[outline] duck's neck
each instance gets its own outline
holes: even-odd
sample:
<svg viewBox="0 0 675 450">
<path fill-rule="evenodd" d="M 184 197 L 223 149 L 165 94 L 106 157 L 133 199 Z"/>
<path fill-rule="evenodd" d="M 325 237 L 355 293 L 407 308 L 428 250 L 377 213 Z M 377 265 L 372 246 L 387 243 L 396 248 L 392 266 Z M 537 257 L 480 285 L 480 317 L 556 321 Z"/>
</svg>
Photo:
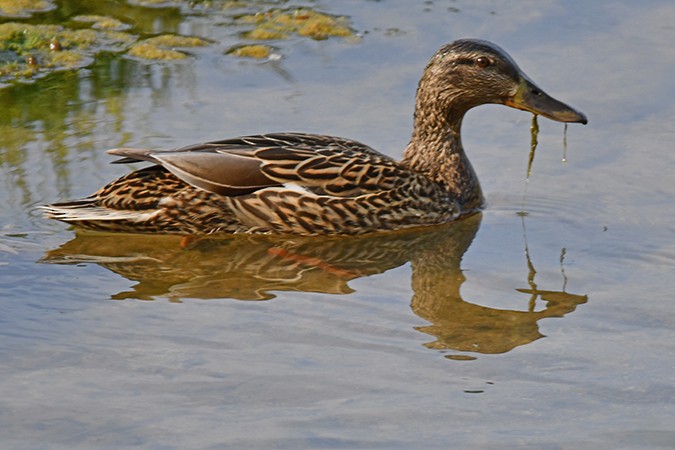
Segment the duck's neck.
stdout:
<svg viewBox="0 0 675 450">
<path fill-rule="evenodd" d="M 458 98 L 447 92 L 444 93 L 425 88 L 423 79 L 418 87 L 412 137 L 404 153 L 402 163 L 414 171 L 421 173 L 442 185 L 455 196 L 465 208 L 479 208 L 484 200 L 478 179 L 464 151 L 460 135 L 462 120 L 467 109 L 463 106 Z"/>
</svg>

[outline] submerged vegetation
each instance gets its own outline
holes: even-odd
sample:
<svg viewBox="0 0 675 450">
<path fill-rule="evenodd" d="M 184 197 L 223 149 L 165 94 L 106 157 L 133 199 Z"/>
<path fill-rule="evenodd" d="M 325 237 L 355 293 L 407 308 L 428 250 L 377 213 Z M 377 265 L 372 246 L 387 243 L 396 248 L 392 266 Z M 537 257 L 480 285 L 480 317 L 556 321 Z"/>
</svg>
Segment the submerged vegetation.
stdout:
<svg viewBox="0 0 675 450">
<path fill-rule="evenodd" d="M 275 9 L 251 15 L 245 15 L 238 18 L 241 22 L 255 24 L 255 28 L 243 34 L 246 38 L 254 40 L 264 40 L 285 39 L 294 34 L 319 40 L 326 39 L 330 37 L 345 37 L 352 36 L 353 32 L 348 25 L 347 19 L 343 17 L 336 17 L 306 8 L 293 8 L 291 9 Z"/>
<path fill-rule="evenodd" d="M 323 40 L 332 37 L 347 37 L 354 36 L 354 33 L 345 17 L 338 17 L 323 13 L 307 8 L 292 8 L 288 9 L 274 9 L 254 14 L 247 14 L 237 17 L 237 22 L 246 25 L 253 25 L 253 28 L 241 33 L 242 38 L 254 41 L 275 41 L 287 39 L 293 36 L 308 37 L 315 40 Z M 268 44 L 255 43 L 234 46 L 228 50 L 228 54 L 241 57 L 262 59 L 270 56 L 273 50 L 272 46 Z"/>
<path fill-rule="evenodd" d="M 29 78 L 48 71 L 83 67 L 89 63 L 93 54 L 93 49 L 97 42 L 104 42 L 109 45 L 120 37 L 107 34 L 99 36 L 99 32 L 90 29 L 74 30 L 55 25 L 33 25 L 14 22 L 0 24 L 0 81 L 9 77 L 24 78 Z"/>
<path fill-rule="evenodd" d="M 72 20 L 80 22 L 92 23 L 91 27 L 94 29 L 98 29 L 111 30 L 119 31 L 131 28 L 131 26 L 117 19 L 111 17 L 98 15 L 81 15 L 75 16 Z"/>
<path fill-rule="evenodd" d="M 49 11 L 56 8 L 56 6 L 53 1 L 47 0 L 0 0 L 0 17 L 21 18 L 30 17 L 33 13 Z"/>
<path fill-rule="evenodd" d="M 293 36 L 306 37 L 316 40 L 323 40 L 333 37 L 351 37 L 355 35 L 345 17 L 338 17 L 319 12 L 308 8 L 300 7 L 283 9 L 277 8 L 253 14 L 245 14 L 236 17 L 236 23 L 248 28 L 239 35 L 243 38 L 257 43 L 253 43 L 236 45 L 230 48 L 227 53 L 235 56 L 260 59 L 269 58 L 273 52 L 275 48 L 268 44 L 263 44 L 258 41 L 273 41 L 286 40 Z"/>
<path fill-rule="evenodd" d="M 184 59 L 190 56 L 186 53 L 175 49 L 176 48 L 185 48 L 200 47 L 209 45 L 209 42 L 203 39 L 195 37 L 188 37 L 166 34 L 168 35 L 161 35 L 146 39 L 140 42 L 135 44 L 129 49 L 128 54 L 135 57 L 150 60 L 175 60 Z"/>
<path fill-rule="evenodd" d="M 538 145 L 538 140 L 539 128 L 536 114 L 533 114 L 531 124 L 530 130 L 531 136 L 530 153 L 529 153 L 527 169 L 526 180 L 529 180 L 530 177 L 536 149 Z"/>
<path fill-rule="evenodd" d="M 154 11 L 165 10 L 175 25 L 171 28 L 177 30 L 183 14 L 223 14 L 222 26 L 232 27 L 232 42 L 227 42 L 226 54 L 231 56 L 261 59 L 269 58 L 280 49 L 272 43 L 293 38 L 300 39 L 324 40 L 335 37 L 346 38 L 355 36 L 347 18 L 324 13 L 307 6 L 282 7 L 285 0 L 134 0 L 116 9 L 107 8 L 101 3 L 98 9 L 106 11 L 106 15 L 91 13 L 98 2 L 92 2 L 84 9 L 80 3 L 64 1 L 58 4 L 48 0 L 0 0 L 0 23 L 0 43 L 0 85 L 15 80 L 33 80 L 55 71 L 76 69 L 88 66 L 102 53 L 111 53 L 142 60 L 155 61 L 183 60 L 193 56 L 188 49 L 220 44 L 197 36 L 181 36 L 174 34 L 148 34 L 144 27 L 134 20 L 137 16 L 147 19 L 149 7 Z M 40 23 L 54 17 L 60 17 L 59 23 Z M 45 15 L 58 8 L 57 14 Z M 155 19 L 158 13 L 152 13 L 150 19 Z"/>
<path fill-rule="evenodd" d="M 273 50 L 272 46 L 267 45 L 257 44 L 250 44 L 248 45 L 237 46 L 230 49 L 227 53 L 235 56 L 242 57 L 261 59 L 268 58 L 271 54 Z"/>
</svg>

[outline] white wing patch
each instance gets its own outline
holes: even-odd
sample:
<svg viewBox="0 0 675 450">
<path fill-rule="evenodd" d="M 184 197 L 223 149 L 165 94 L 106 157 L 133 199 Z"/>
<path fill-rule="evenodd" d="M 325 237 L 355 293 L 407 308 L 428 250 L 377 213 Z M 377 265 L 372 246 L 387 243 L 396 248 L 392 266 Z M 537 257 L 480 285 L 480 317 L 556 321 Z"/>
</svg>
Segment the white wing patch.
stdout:
<svg viewBox="0 0 675 450">
<path fill-rule="evenodd" d="M 287 182 L 282 184 L 285 189 L 300 193 L 304 195 L 315 197 L 317 196 L 317 195 L 309 190 L 305 187 L 295 183 L 291 182 Z"/>
</svg>

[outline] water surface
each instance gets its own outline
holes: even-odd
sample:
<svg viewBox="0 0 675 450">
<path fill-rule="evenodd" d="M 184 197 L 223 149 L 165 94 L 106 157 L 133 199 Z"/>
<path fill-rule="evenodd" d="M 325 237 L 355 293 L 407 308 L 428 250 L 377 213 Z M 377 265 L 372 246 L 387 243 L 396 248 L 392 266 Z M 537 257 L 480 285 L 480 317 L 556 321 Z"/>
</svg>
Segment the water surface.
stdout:
<svg viewBox="0 0 675 450">
<path fill-rule="evenodd" d="M 630 2 L 520 1 L 502 5 L 491 1 L 369 2 L 311 2 L 316 10 L 348 17 L 359 38 L 316 40 L 297 37 L 274 43 L 279 53 L 271 60 L 247 60 L 225 54 L 242 39 L 227 13 L 193 14 L 178 8 L 149 8 L 114 2 L 75 3 L 27 20 L 62 21 L 75 14 L 108 13 L 125 17 L 137 34 L 172 32 L 209 38 L 214 44 L 177 63 L 151 63 L 120 55 L 100 55 L 90 67 L 0 89 L 0 335 L 0 440 L 3 448 L 668 448 L 675 446 L 675 341 L 671 275 L 675 266 L 672 172 L 675 168 L 674 137 L 675 6 L 666 1 Z M 525 184 L 531 115 L 499 106 L 483 106 L 467 114 L 463 142 L 482 183 L 489 205 L 482 215 L 445 227 L 375 237 L 324 240 L 300 238 L 272 239 L 246 237 L 183 242 L 177 237 L 120 236 L 73 232 L 61 223 L 46 221 L 34 209 L 37 205 L 88 194 L 131 167 L 109 165 L 103 150 L 118 146 L 172 147 L 250 133 L 291 130 L 341 135 L 362 141 L 399 158 L 410 135 L 415 86 L 425 62 L 441 44 L 462 37 L 479 37 L 497 42 L 548 92 L 587 113 L 590 125 L 567 128 L 567 163 L 563 163 L 563 125 L 540 119 L 539 146 L 529 182 Z"/>
</svg>

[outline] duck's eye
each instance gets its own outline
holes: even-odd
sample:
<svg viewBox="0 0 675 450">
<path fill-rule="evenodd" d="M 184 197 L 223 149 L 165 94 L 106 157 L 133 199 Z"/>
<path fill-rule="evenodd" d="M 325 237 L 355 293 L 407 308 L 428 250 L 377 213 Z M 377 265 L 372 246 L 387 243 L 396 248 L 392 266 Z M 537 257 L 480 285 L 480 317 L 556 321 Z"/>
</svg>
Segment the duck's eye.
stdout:
<svg viewBox="0 0 675 450">
<path fill-rule="evenodd" d="M 475 60 L 476 65 L 481 68 L 485 68 L 491 65 L 492 64 L 491 60 L 487 57 L 483 56 L 479 57 Z"/>
</svg>

